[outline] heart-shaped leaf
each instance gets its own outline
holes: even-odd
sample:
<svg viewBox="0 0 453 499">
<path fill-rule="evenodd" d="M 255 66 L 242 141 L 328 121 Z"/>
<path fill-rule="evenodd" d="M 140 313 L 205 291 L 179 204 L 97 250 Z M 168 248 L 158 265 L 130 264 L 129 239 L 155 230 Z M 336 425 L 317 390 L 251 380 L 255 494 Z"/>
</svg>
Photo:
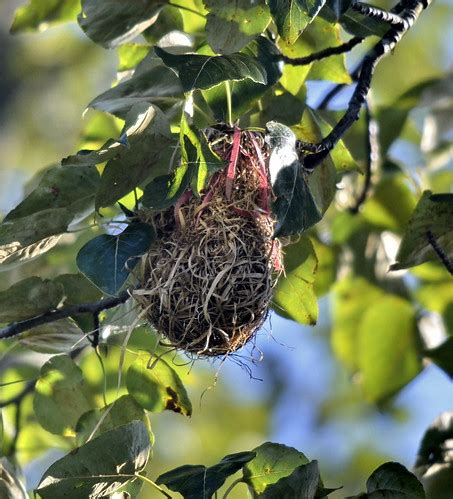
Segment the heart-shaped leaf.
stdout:
<svg viewBox="0 0 453 499">
<path fill-rule="evenodd" d="M 155 232 L 152 226 L 138 222 L 132 222 L 124 231 L 117 235 L 101 235 L 94 238 L 82 247 L 77 256 L 77 265 L 80 271 L 94 284 L 103 291 L 111 295 L 115 295 L 126 281 L 131 271 L 138 262 L 140 256 L 144 254 L 150 247 L 155 237 Z"/>
</svg>

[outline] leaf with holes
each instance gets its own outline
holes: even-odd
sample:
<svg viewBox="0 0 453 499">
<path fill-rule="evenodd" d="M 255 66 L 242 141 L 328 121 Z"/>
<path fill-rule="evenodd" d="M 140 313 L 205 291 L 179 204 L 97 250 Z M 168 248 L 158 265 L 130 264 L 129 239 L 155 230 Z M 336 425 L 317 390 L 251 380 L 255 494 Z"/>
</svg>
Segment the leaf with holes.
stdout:
<svg viewBox="0 0 453 499">
<path fill-rule="evenodd" d="M 77 256 L 77 265 L 80 271 L 94 284 L 103 291 L 111 295 L 116 295 L 126 281 L 131 271 L 138 262 L 140 256 L 144 254 L 150 247 L 155 237 L 155 232 L 152 226 L 138 222 L 132 222 L 124 231 L 117 235 L 100 235 L 91 240 L 81 248 Z"/>
</svg>

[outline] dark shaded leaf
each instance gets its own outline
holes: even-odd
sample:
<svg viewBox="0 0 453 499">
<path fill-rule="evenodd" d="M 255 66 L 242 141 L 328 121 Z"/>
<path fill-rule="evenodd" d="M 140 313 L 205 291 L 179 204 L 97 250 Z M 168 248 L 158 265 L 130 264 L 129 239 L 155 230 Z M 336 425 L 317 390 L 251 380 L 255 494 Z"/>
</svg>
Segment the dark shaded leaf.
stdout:
<svg viewBox="0 0 453 499">
<path fill-rule="evenodd" d="M 443 253 L 448 259 L 453 260 L 453 194 L 433 194 L 429 191 L 425 191 L 422 196 L 417 205 L 408 224 L 396 257 L 396 263 L 389 268 L 392 270 L 397 270 L 407 268 L 418 265 L 427 261 L 439 259 L 430 242 L 428 234 L 430 232 L 436 243 Z"/>
<path fill-rule="evenodd" d="M 280 276 L 273 293 L 273 308 L 278 314 L 296 321 L 302 324 L 308 324 L 312 325 L 316 324 L 318 313 L 317 299 L 314 290 L 315 273 L 318 265 L 318 261 L 311 242 L 308 237 L 301 237 L 298 242 L 285 247 L 284 263 L 285 275 Z"/>
<path fill-rule="evenodd" d="M 60 320 L 45 324 L 31 329 L 20 335 L 20 344 L 29 349 L 39 353 L 54 354 L 65 353 L 69 352 L 75 348 L 80 348 L 88 345 L 89 343 L 84 334 L 75 321 L 69 318 L 65 318 Z"/>
<path fill-rule="evenodd" d="M 143 470 L 147 463 L 150 451 L 150 444 L 147 430 L 142 421 L 134 421 L 102 434 L 51 465 L 44 475 L 36 490 L 43 499 L 55 499 L 55 497 L 63 497 L 71 499 L 79 499 L 87 497 L 97 497 L 109 495 L 121 488 L 125 484 L 135 478 L 135 474 Z"/>
<path fill-rule="evenodd" d="M 136 420 L 142 421 L 150 432 L 150 426 L 149 421 L 143 409 L 135 400 L 131 395 L 123 395 L 110 404 L 100 409 L 94 409 L 83 414 L 78 421 L 75 430 L 77 434 L 76 438 L 78 445 L 82 445 L 89 439 L 93 438 L 94 435 L 98 435 L 114 429 Z"/>
<path fill-rule="evenodd" d="M 187 394 L 186 390 L 180 378 L 173 368 L 163 359 L 154 360 L 148 353 L 142 352 L 137 357 L 128 370 L 126 383 L 129 392 L 143 408 L 153 412 L 160 412 L 166 410 L 170 410 L 190 417 L 192 413 L 192 406 Z"/>
<path fill-rule="evenodd" d="M 280 79 L 282 66 L 277 57 L 279 51 L 273 42 L 262 36 L 247 45 L 240 53 L 256 58 L 261 67 L 265 69 L 267 77 L 267 84 L 256 83 L 250 79 L 246 79 L 239 81 L 230 81 L 228 85 L 231 97 L 232 119 L 236 120 L 253 107 L 261 96 Z M 228 121 L 228 101 L 227 94 L 228 90 L 225 84 L 202 91 L 203 95 L 213 112 L 218 121 Z"/>
<path fill-rule="evenodd" d="M 129 41 L 136 37 L 157 20 L 160 9 L 167 3 L 163 0 L 150 0 L 144 3 L 142 0 L 129 0 L 126 2 L 122 0 L 104 0 L 100 2 L 96 0 L 82 0 L 82 12 L 78 18 L 78 22 L 85 33 L 95 42 L 107 48 L 112 48 Z"/>
<path fill-rule="evenodd" d="M 160 58 L 156 57 L 153 50 L 138 66 L 131 78 L 121 82 L 117 85 L 103 93 L 90 102 L 89 107 L 110 113 L 123 119 L 134 105 L 140 103 L 153 103 L 159 105 L 160 108 L 165 109 L 179 102 L 183 95 L 183 90 L 179 79 L 173 70 L 165 66 Z"/>
<path fill-rule="evenodd" d="M 81 370 L 68 355 L 59 355 L 53 357 L 43 365 L 36 385 L 33 405 L 36 417 L 41 426 L 51 433 L 69 435 L 73 434 L 75 427 L 80 416 L 92 408 L 92 404 L 90 400 L 90 394 L 84 383 L 83 374 Z"/>
<path fill-rule="evenodd" d="M 94 284 L 103 291 L 114 296 L 121 289 L 132 270 L 138 262 L 139 257 L 147 251 L 155 238 L 155 232 L 152 226 L 138 222 L 133 222 L 123 232 L 117 235 L 101 235 L 94 238 L 82 247 L 77 256 L 77 265 L 80 271 Z"/>
<path fill-rule="evenodd" d="M 315 499 L 315 497 L 323 497 L 317 495 L 318 488 L 320 483 L 320 475 L 317 461 L 311 461 L 310 463 L 299 466 L 288 476 L 282 478 L 275 483 L 266 487 L 265 491 L 258 496 L 263 499 Z"/>
<path fill-rule="evenodd" d="M 62 285 L 49 280 L 44 280 L 38 277 L 31 277 L 18 282 L 5 291 L 0 292 L 0 322 L 15 322 L 34 317 L 48 311 L 55 309 L 64 300 L 64 290 Z"/>
<path fill-rule="evenodd" d="M 268 4 L 273 18 L 276 24 L 280 36 L 289 44 L 293 44 L 308 25 L 318 13 L 324 4 L 326 0 L 268 0 Z"/>
<path fill-rule="evenodd" d="M 76 20 L 76 16 L 80 11 L 80 0 L 29 0 L 27 4 L 20 7 L 16 10 L 11 28 L 11 33 L 17 33 L 30 30 L 42 30 L 49 25 L 63 22 Z"/>
<path fill-rule="evenodd" d="M 186 54 L 178 55 L 172 54 L 158 47 L 155 47 L 155 52 L 163 61 L 165 65 L 177 71 L 180 80 L 184 91 L 188 92 L 194 89 L 206 89 L 215 86 L 224 81 L 237 81 L 247 79 L 265 85 L 267 84 L 267 74 L 266 70 L 257 59 L 246 54 L 242 53 L 235 53 L 230 55 L 214 56 L 210 56 L 194 54 Z"/>
<path fill-rule="evenodd" d="M 254 493 L 260 495 L 271 485 L 276 483 L 281 479 L 290 475 L 296 469 L 302 465 L 306 465 L 310 462 L 304 454 L 291 447 L 275 443 L 267 442 L 252 450 L 256 453 L 256 457 L 246 464 L 243 470 L 243 479 L 246 484 L 250 486 Z"/>
<path fill-rule="evenodd" d="M 445 341 L 438 346 L 434 348 L 424 351 L 424 355 L 430 359 L 439 367 L 451 378 L 453 379 L 453 337 L 448 337 Z"/>
<path fill-rule="evenodd" d="M 206 30 L 207 40 L 212 49 L 217 53 L 230 54 L 240 51 L 243 47 L 262 33 L 267 27 L 271 20 L 270 13 L 266 5 L 264 0 L 260 0 L 252 2 L 249 0 L 239 0 L 235 2 L 226 2 L 222 0 L 204 0 L 204 4 L 209 11 L 206 24 Z"/>
<path fill-rule="evenodd" d="M 226 456 L 217 464 L 208 468 L 202 465 L 185 465 L 163 474 L 158 477 L 157 484 L 163 484 L 171 490 L 182 494 L 185 499 L 211 499 L 212 495 L 222 486 L 227 478 L 243 468 L 243 466 L 255 457 L 255 452 L 242 452 Z"/>
<path fill-rule="evenodd" d="M 57 166 L 46 171 L 39 182 L 38 186 L 15 208 L 5 216 L 4 222 L 8 222 L 29 216 L 41 211 L 60 208 L 65 208 L 73 216 L 71 223 L 76 224 L 85 218 L 94 211 L 94 196 L 99 185 L 100 177 L 97 169 L 93 166 L 83 166 L 76 169 L 66 166 Z"/>
<path fill-rule="evenodd" d="M 375 301 L 371 307 L 367 309 L 358 326 L 358 366 L 361 373 L 362 384 L 365 395 L 369 400 L 379 403 L 384 402 L 396 393 L 418 375 L 422 367 L 417 342 L 417 335 L 415 311 L 411 303 L 396 296 L 388 295 Z"/>
<path fill-rule="evenodd" d="M 122 138 L 127 144 L 127 148 L 119 150 L 118 155 L 109 160 L 103 172 L 99 188 L 96 197 L 96 208 L 109 206 L 113 204 L 147 179 L 158 176 L 169 169 L 169 159 L 172 153 L 170 146 L 172 142 L 169 122 L 161 110 L 150 104 L 142 103 L 134 106 L 127 115 L 125 124 L 122 133 Z"/>
<path fill-rule="evenodd" d="M 393 462 L 388 462 L 376 469 L 369 478 L 367 482 L 367 499 L 391 498 L 394 499 L 425 499 L 425 493 L 421 484 L 416 477 L 401 464 Z"/>
</svg>

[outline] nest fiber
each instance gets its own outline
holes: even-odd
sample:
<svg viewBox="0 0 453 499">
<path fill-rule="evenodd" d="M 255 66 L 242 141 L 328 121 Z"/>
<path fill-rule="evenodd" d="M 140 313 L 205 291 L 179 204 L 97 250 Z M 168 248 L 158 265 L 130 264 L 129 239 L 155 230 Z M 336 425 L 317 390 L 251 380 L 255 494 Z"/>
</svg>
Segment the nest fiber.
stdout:
<svg viewBox="0 0 453 499">
<path fill-rule="evenodd" d="M 159 238 L 144 259 L 141 287 L 134 295 L 143 308 L 151 325 L 169 341 L 171 345 L 192 354 L 207 356 L 225 355 L 237 350 L 252 338 L 265 319 L 271 301 L 275 267 L 278 267 L 280 252 L 277 241 L 272 239 L 273 223 L 268 210 L 270 192 L 265 164 L 264 143 L 261 136 L 253 132 L 239 132 L 236 128 L 235 135 L 216 132 L 216 151 L 226 162 L 225 170 L 215 173 L 200 198 L 193 197 L 164 212 L 152 216 Z"/>
</svg>

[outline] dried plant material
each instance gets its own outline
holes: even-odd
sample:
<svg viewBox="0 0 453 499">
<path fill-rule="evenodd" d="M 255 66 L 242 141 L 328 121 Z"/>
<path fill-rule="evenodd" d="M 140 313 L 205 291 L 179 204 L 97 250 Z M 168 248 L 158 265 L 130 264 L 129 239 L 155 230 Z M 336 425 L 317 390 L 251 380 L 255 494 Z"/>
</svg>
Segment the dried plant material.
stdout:
<svg viewBox="0 0 453 499">
<path fill-rule="evenodd" d="M 275 278 L 275 271 L 280 269 L 280 248 L 277 240 L 272 239 L 274 222 L 269 213 L 270 190 L 265 162 L 266 153 L 263 137 L 257 133 L 235 129 L 233 134 L 211 129 L 210 139 L 216 152 L 227 162 L 225 169 L 213 175 L 201 198 L 183 197 L 175 207 L 152 216 L 158 235 L 158 241 L 144 258 L 141 288 L 133 295 L 146 312 L 149 321 L 174 347 L 199 356 L 220 356 L 236 351 L 252 338 L 267 316 Z"/>
</svg>

